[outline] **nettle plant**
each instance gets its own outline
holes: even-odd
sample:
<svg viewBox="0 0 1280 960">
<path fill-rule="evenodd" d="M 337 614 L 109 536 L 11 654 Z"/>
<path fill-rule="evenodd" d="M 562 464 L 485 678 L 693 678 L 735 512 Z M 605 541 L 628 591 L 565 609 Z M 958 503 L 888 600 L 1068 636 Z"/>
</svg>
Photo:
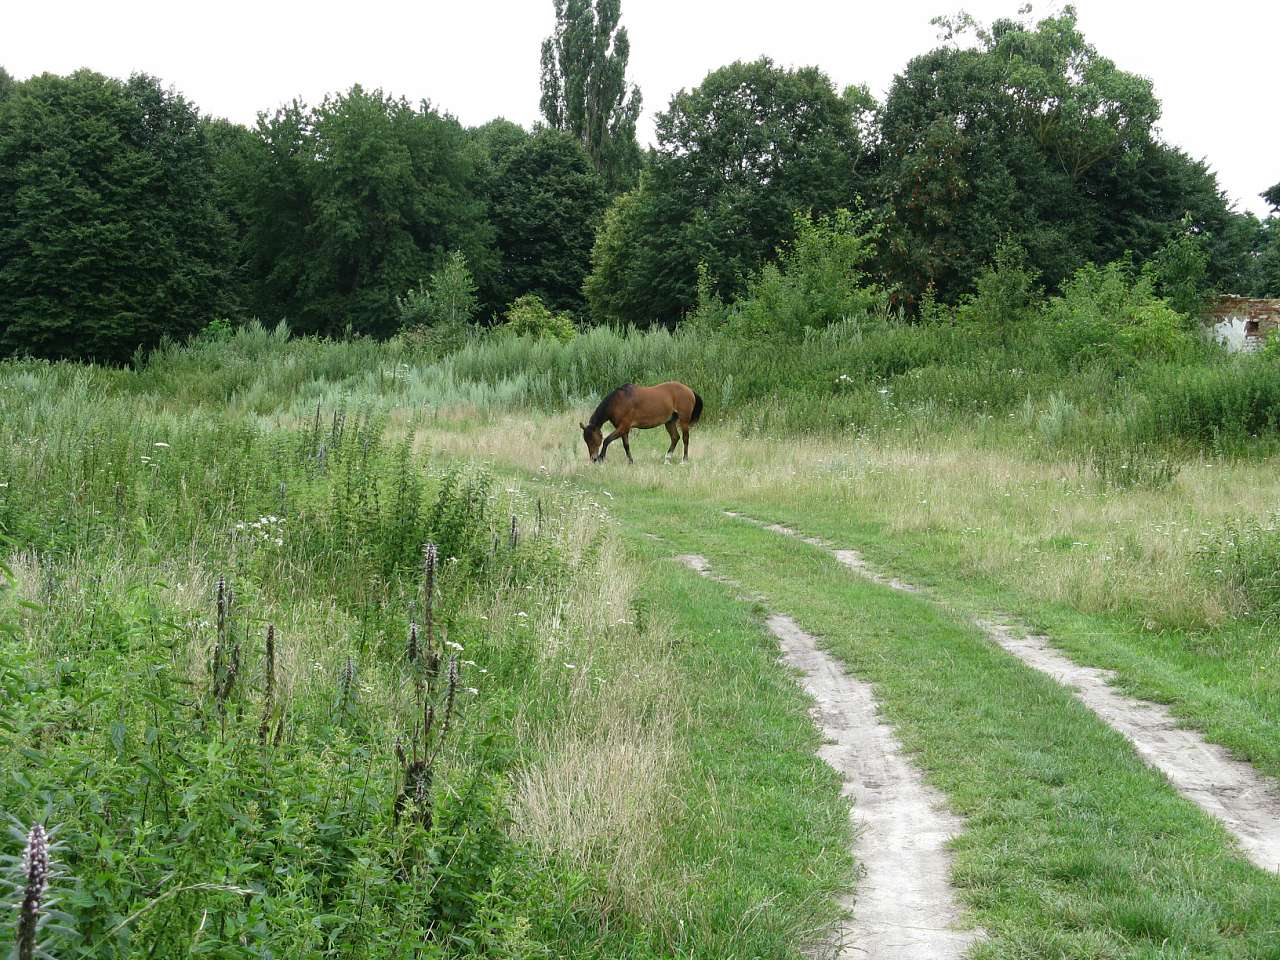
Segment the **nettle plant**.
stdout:
<svg viewBox="0 0 1280 960">
<path fill-rule="evenodd" d="M 44 604 L 0 606 L 24 620 L 0 638 L 0 807 L 22 817 L 22 845 L 9 854 L 8 885 L 15 923 L 0 923 L 0 946 L 23 943 L 21 956 L 171 956 L 193 952 L 229 957 L 344 955 L 382 957 L 420 956 L 522 956 L 521 868 L 501 790 L 505 758 L 483 731 L 491 706 L 469 682 L 463 645 L 501 648 L 481 633 L 467 605 L 545 571 L 543 542 L 514 530 L 483 470 L 436 471 L 406 443 L 386 443 L 378 418 L 338 411 L 275 437 L 230 431 L 241 461 L 213 474 L 217 485 L 111 454 L 112 479 L 92 488 L 112 520 L 91 536 L 75 527 L 98 514 L 68 510 L 65 535 L 19 548 L 30 558 L 25 590 L 36 590 Z M 18 530 L 39 529 L 48 504 L 33 496 L 14 502 Z M 58 823 L 61 845 L 35 831 L 37 821 Z M 55 886 L 73 923 L 63 923 L 50 909 Z M 227 461 L 228 449 L 210 446 L 209 464 Z M 204 599 L 188 606 L 189 585 L 203 586 Z"/>
</svg>

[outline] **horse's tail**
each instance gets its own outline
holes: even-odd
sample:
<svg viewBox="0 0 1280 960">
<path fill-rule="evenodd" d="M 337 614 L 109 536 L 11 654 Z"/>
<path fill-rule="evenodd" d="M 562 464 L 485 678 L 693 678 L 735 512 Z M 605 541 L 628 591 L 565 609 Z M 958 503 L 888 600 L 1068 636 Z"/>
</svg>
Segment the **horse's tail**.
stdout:
<svg viewBox="0 0 1280 960">
<path fill-rule="evenodd" d="M 703 401 L 699 394 L 694 390 L 694 403 L 690 420 L 691 423 L 697 423 L 701 415 L 703 408 Z"/>
</svg>

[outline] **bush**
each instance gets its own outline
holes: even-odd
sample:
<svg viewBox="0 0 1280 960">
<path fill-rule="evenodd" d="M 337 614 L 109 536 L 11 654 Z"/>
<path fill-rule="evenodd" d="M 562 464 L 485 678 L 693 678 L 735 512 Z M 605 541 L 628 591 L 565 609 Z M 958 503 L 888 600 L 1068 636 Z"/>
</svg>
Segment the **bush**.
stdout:
<svg viewBox="0 0 1280 960">
<path fill-rule="evenodd" d="M 1129 363 L 1135 360 L 1168 360 L 1189 358 L 1202 346 L 1190 319 L 1176 311 L 1154 293 L 1152 278 L 1149 274 L 1135 277 L 1129 265 L 1123 262 L 1114 262 L 1105 266 L 1085 265 L 1063 286 L 1062 293 L 1049 301 L 1043 313 L 1043 321 L 1050 345 L 1062 362 L 1078 366 L 1095 360 L 1108 360 Z"/>
<path fill-rule="evenodd" d="M 871 283 L 863 267 L 872 257 L 875 233 L 870 226 L 870 216 L 841 209 L 831 216 L 815 218 L 806 214 L 795 215 L 795 240 L 778 251 L 778 262 L 766 264 L 749 282 L 747 293 L 738 303 L 731 320 L 731 329 L 739 336 L 800 339 L 809 328 L 821 328 L 846 319 L 866 318 L 883 311 L 887 302 L 882 290 Z"/>
<path fill-rule="evenodd" d="M 1208 287 L 1208 256 L 1203 235 L 1191 233 L 1190 217 L 1186 217 L 1180 232 L 1162 246 L 1145 266 L 1145 270 L 1151 277 L 1156 289 L 1172 308 L 1189 318 L 1198 318 L 1203 313 Z"/>
<path fill-rule="evenodd" d="M 1220 450 L 1241 445 L 1261 436 L 1280 437 L 1280 367 L 1263 357 L 1236 357 L 1224 362 L 1207 366 L 1168 365 L 1150 369 L 1135 382 L 1136 389 L 1150 398 L 1150 402 L 1134 429 L 1149 442 L 1166 442 L 1174 438 Z"/>
<path fill-rule="evenodd" d="M 462 252 L 452 251 L 443 266 L 431 275 L 426 283 L 421 282 L 396 301 L 403 341 L 416 352 L 437 358 L 462 346 L 470 330 L 470 325 L 478 310 L 477 288 Z"/>
<path fill-rule="evenodd" d="M 1027 265 L 1025 250 L 1014 242 L 1004 242 L 997 249 L 994 262 L 983 270 L 976 279 L 974 294 L 964 298 L 956 313 L 957 321 L 970 325 L 982 325 L 997 331 L 1003 336 L 1034 319 L 1041 300 L 1041 293 L 1036 283 L 1038 276 L 1035 270 Z M 936 309 L 931 293 L 922 306 L 922 313 L 927 315 Z"/>
<path fill-rule="evenodd" d="M 536 294 L 526 294 L 513 301 L 506 312 L 503 330 L 518 336 L 528 336 L 538 339 L 550 338 L 563 343 L 572 340 L 577 334 L 571 315 L 565 313 L 553 314 Z"/>
</svg>

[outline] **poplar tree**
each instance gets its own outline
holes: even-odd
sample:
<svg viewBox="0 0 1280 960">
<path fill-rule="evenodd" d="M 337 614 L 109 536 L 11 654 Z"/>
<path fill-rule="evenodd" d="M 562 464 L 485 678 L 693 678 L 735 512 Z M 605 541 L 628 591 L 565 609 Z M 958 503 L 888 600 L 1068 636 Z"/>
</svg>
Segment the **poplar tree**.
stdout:
<svg viewBox="0 0 1280 960">
<path fill-rule="evenodd" d="M 640 91 L 634 83 L 628 88 L 625 74 L 630 50 L 626 28 L 620 25 L 620 0 L 555 0 L 556 31 L 542 42 L 541 110 L 548 127 L 569 132 L 581 141 L 595 168 L 612 192 L 632 186 L 642 161 L 634 133 L 642 102 Z"/>
</svg>

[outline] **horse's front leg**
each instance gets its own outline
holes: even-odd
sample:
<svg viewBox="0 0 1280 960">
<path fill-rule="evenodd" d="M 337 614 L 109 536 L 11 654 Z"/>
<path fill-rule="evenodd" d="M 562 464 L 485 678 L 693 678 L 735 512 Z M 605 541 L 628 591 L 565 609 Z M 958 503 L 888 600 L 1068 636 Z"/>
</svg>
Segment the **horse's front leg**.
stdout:
<svg viewBox="0 0 1280 960">
<path fill-rule="evenodd" d="M 627 433 L 622 433 L 621 438 L 629 464 L 635 465 L 634 463 L 629 446 L 628 437 Z"/>
<path fill-rule="evenodd" d="M 605 438 L 595 459 L 596 462 L 603 462 L 605 458 L 609 444 L 619 437 L 624 435 L 619 430 L 615 429 Z M 624 449 L 625 447 L 625 436 L 624 438 Z"/>
</svg>

